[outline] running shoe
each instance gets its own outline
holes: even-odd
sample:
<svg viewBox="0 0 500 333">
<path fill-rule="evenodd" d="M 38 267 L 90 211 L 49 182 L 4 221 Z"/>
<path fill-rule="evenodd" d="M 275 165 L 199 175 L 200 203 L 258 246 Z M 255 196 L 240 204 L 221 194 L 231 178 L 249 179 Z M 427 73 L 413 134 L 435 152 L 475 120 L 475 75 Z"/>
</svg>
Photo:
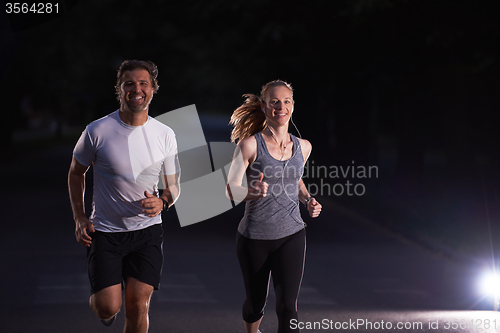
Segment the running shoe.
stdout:
<svg viewBox="0 0 500 333">
<path fill-rule="evenodd" d="M 112 325 L 115 321 L 116 319 L 116 315 L 111 318 L 109 319 L 101 319 L 101 323 L 102 322 L 104 326 L 108 327 Z"/>
</svg>

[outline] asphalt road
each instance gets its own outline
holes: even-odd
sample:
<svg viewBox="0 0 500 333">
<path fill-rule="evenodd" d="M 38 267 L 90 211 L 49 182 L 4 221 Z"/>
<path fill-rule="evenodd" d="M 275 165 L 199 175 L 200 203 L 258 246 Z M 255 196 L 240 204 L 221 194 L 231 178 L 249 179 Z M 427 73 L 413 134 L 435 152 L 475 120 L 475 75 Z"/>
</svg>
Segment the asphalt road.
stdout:
<svg viewBox="0 0 500 333">
<path fill-rule="evenodd" d="M 483 262 L 453 261 L 432 253 L 425 248 L 380 228 L 376 222 L 364 219 L 362 210 L 354 212 L 342 207 L 332 198 L 320 198 L 325 208 L 318 220 L 306 219 L 308 238 L 306 268 L 299 300 L 299 327 L 304 327 L 303 332 L 353 331 L 358 332 L 500 332 L 500 313 L 491 311 L 491 300 L 482 298 L 476 289 Z M 108 329 L 96 319 L 87 305 L 89 293 L 86 271 L 85 249 L 74 240 L 74 228 L 66 186 L 66 178 L 72 147 L 68 145 L 44 150 L 17 158 L 11 162 L 0 166 L 3 177 L 0 192 L 2 207 L 2 241 L 0 245 L 0 294 L 0 332 L 44 333 L 67 332 L 122 332 L 124 313 L 119 314 L 117 322 Z M 239 206 L 230 211 L 204 222 L 180 228 L 174 210 L 164 214 L 165 244 L 165 261 L 161 289 L 153 294 L 150 316 L 150 332 L 175 332 L 232 333 L 243 332 L 240 310 L 244 297 L 243 286 L 235 251 L 235 233 L 243 208 Z M 275 332 L 277 327 L 272 289 L 261 329 L 263 333 Z"/>
</svg>

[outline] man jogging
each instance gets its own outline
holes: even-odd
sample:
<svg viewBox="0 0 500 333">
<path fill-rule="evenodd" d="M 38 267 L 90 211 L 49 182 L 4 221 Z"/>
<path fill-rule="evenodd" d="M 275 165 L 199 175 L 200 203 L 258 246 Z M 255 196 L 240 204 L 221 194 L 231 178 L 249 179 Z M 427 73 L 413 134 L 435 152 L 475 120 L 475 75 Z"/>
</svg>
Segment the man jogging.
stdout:
<svg viewBox="0 0 500 333">
<path fill-rule="evenodd" d="M 120 109 L 89 124 L 83 132 L 74 149 L 68 177 L 69 194 L 76 226 L 75 233 L 78 242 L 87 247 L 88 270 L 91 288 L 90 307 L 106 327 L 113 323 L 124 301 L 125 307 L 125 333 L 144 333 L 148 331 L 149 323 L 148 311 L 152 292 L 159 287 L 163 261 L 163 234 L 161 213 L 174 204 L 180 193 L 179 179 L 180 173 L 175 135 L 171 129 L 148 115 L 149 105 L 158 88 L 156 65 L 149 61 L 127 60 L 121 64 L 117 74 L 116 92 L 120 103 Z M 91 164 L 93 166 L 94 178 L 93 208 L 90 217 L 86 218 L 84 206 L 85 175 Z M 161 196 L 157 187 L 163 188 Z"/>
</svg>

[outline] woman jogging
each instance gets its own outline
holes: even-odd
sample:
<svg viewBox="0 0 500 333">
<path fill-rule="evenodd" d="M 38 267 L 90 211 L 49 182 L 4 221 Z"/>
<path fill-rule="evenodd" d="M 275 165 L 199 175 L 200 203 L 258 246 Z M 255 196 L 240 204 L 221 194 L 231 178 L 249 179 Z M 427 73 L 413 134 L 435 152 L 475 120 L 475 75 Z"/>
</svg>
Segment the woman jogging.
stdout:
<svg viewBox="0 0 500 333">
<path fill-rule="evenodd" d="M 248 93 L 244 103 L 234 111 L 230 123 L 234 126 L 231 137 L 232 141 L 238 143 L 228 177 L 227 191 L 230 198 L 238 202 L 246 201 L 245 213 L 238 227 L 237 240 L 237 253 L 243 276 L 246 292 L 246 299 L 243 306 L 243 316 L 246 333 L 257 333 L 264 313 L 271 273 L 276 297 L 276 310 L 279 322 L 278 333 L 291 332 L 290 321 L 297 318 L 297 300 L 303 272 L 306 242 L 305 224 L 300 215 L 300 202 L 305 205 L 311 217 L 317 217 L 321 211 L 321 205 L 310 196 L 301 178 L 303 173 L 305 163 L 311 151 L 312 147 L 309 141 L 296 137 L 288 132 L 288 126 L 294 109 L 293 90 L 290 84 L 279 80 L 267 83 L 262 88 L 260 97 Z"/>
</svg>

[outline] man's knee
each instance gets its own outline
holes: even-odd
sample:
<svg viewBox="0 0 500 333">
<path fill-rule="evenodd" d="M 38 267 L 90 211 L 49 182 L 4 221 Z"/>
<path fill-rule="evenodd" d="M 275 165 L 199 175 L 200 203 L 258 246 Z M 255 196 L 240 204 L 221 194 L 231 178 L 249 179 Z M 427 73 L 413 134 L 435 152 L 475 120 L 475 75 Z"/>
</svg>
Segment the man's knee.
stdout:
<svg viewBox="0 0 500 333">
<path fill-rule="evenodd" d="M 150 306 L 151 296 L 153 291 L 153 287 L 134 279 L 128 279 L 125 290 L 125 302 L 126 316 L 130 319 L 135 317 L 139 317 L 147 315 Z"/>
<path fill-rule="evenodd" d="M 142 295 L 125 295 L 125 304 L 126 318 L 130 320 L 136 320 L 144 317 L 148 315 L 150 304 L 150 297 Z"/>
<path fill-rule="evenodd" d="M 99 319 L 108 319 L 114 316 L 120 311 L 122 304 L 121 290 L 121 286 L 113 286 L 104 289 L 92 295 L 89 300 L 89 304 L 92 309 Z"/>
<path fill-rule="evenodd" d="M 126 316 L 128 319 L 132 319 L 142 317 L 148 314 L 149 308 L 149 300 L 136 300 L 132 301 L 127 301 L 125 306 Z"/>
</svg>

